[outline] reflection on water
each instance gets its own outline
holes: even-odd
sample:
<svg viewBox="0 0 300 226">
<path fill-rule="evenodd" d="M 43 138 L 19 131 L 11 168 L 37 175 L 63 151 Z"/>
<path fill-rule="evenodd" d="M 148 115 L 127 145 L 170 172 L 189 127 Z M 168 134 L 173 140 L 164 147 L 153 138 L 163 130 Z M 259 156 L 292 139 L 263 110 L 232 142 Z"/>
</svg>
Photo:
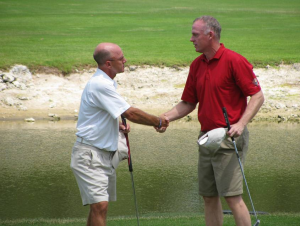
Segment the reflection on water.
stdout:
<svg viewBox="0 0 300 226">
<path fill-rule="evenodd" d="M 71 121 L 64 122 L 37 122 L 33 123 L 15 122 L 0 122 L 0 214 L 0 219 L 35 218 L 39 217 L 50 218 L 87 217 L 88 207 L 82 207 L 78 189 L 73 175 L 69 167 L 71 150 L 75 139 L 76 123 Z M 173 123 L 165 134 L 157 134 L 153 128 L 132 124 L 132 131 L 129 136 L 132 155 L 136 192 L 140 215 L 145 215 L 153 213 L 170 213 L 203 212 L 203 202 L 197 193 L 197 161 L 198 157 L 196 140 L 200 129 L 198 123 Z M 250 133 L 250 146 L 245 167 L 245 173 L 254 203 L 257 211 L 274 212 L 300 212 L 300 199 L 298 193 L 300 185 L 300 165 L 299 142 L 300 133 L 299 124 L 253 123 L 248 126 Z M 117 189 L 118 201 L 110 203 L 109 216 L 134 215 L 135 213 L 131 180 L 126 161 L 123 161 L 118 169 Z M 244 196 L 250 211 L 251 208 L 246 191 Z"/>
</svg>

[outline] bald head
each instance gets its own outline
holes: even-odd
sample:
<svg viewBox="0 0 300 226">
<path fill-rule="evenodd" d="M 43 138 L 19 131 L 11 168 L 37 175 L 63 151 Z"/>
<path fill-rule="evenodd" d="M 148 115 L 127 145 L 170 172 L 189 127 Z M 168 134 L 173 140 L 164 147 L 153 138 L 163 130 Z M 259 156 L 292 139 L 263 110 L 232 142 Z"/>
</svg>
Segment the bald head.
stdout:
<svg viewBox="0 0 300 226">
<path fill-rule="evenodd" d="M 117 52 L 121 51 L 121 48 L 117 45 L 113 43 L 100 43 L 96 48 L 93 55 L 94 59 L 97 63 L 100 66 L 104 65 L 106 61 L 110 59 L 113 54 L 113 53 L 117 53 Z"/>
</svg>

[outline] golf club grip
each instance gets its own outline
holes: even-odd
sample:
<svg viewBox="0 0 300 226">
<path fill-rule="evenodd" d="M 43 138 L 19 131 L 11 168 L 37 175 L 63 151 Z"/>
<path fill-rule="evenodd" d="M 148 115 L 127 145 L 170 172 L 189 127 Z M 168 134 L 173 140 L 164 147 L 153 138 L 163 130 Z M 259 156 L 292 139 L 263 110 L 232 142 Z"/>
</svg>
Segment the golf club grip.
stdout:
<svg viewBox="0 0 300 226">
<path fill-rule="evenodd" d="M 125 136 L 128 149 L 128 163 L 129 171 L 132 172 L 133 172 L 132 162 L 131 158 L 130 147 L 129 143 L 128 134 L 126 133 L 124 133 Z M 125 117 L 124 118 L 121 114 L 122 122 L 122 123 L 126 128 L 127 126 L 127 125 Z"/>
<path fill-rule="evenodd" d="M 225 107 L 222 108 L 225 120 L 227 125 L 228 131 L 230 130 L 230 123 L 228 117 L 227 111 Z M 232 141 L 234 141 L 234 139 L 235 138 L 231 137 Z"/>
<path fill-rule="evenodd" d="M 228 117 L 227 111 L 225 107 L 222 108 L 225 120 L 227 125 L 228 131 L 230 130 L 230 125 Z"/>
</svg>

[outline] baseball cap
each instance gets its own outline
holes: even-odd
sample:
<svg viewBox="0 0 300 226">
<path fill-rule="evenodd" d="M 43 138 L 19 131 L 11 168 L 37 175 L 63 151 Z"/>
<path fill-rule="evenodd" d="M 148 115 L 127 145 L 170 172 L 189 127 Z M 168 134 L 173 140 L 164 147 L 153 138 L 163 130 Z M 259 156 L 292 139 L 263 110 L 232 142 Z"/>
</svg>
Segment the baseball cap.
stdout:
<svg viewBox="0 0 300 226">
<path fill-rule="evenodd" d="M 116 169 L 121 161 L 127 159 L 128 157 L 128 147 L 126 141 L 126 139 L 124 133 L 119 131 L 118 144 L 118 148 L 115 153 L 112 159 L 112 164 L 114 168 L 115 169 Z"/>
<path fill-rule="evenodd" d="M 212 151 L 215 151 L 220 148 L 220 146 L 223 140 L 225 139 L 227 130 L 224 128 L 219 128 L 211 130 L 199 138 L 198 143 L 199 145 L 204 147 Z"/>
</svg>

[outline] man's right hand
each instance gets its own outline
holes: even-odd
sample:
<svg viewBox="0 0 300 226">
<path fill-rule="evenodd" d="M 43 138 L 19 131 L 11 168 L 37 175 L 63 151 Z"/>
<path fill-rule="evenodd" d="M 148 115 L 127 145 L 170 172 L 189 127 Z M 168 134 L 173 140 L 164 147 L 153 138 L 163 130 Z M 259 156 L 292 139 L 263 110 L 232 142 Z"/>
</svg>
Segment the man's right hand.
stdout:
<svg viewBox="0 0 300 226">
<path fill-rule="evenodd" d="M 169 118 L 165 115 L 164 114 L 159 117 L 162 121 L 161 127 L 160 128 L 156 127 L 154 127 L 157 132 L 161 133 L 165 132 L 167 128 L 169 125 Z"/>
<path fill-rule="evenodd" d="M 162 115 L 158 118 L 160 118 L 162 122 L 161 125 L 161 127 L 168 127 L 169 125 L 169 119 L 166 115 Z"/>
</svg>

